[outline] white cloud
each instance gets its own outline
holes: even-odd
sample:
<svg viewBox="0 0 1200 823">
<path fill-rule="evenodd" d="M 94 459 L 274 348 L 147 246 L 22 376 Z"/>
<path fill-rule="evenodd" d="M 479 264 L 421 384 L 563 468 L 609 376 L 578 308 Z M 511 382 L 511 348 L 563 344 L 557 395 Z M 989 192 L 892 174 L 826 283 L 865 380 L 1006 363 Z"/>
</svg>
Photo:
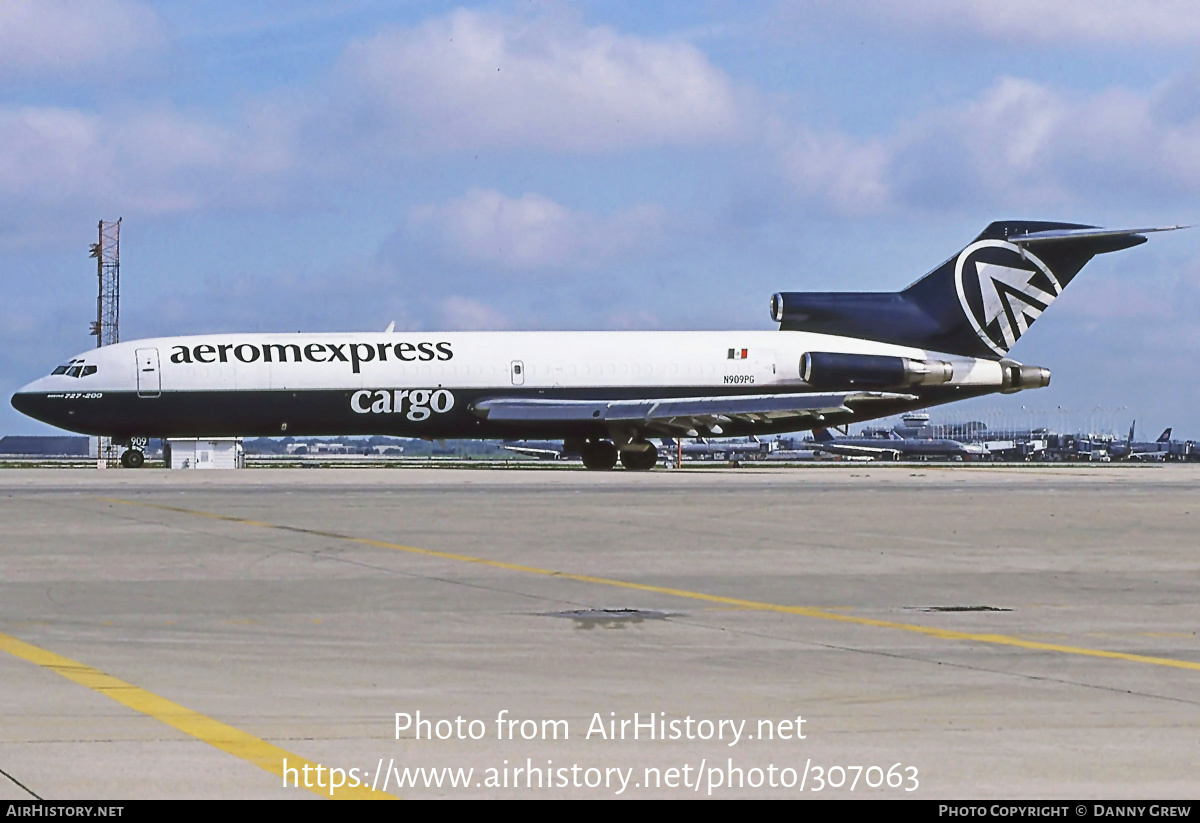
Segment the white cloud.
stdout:
<svg viewBox="0 0 1200 823">
<path fill-rule="evenodd" d="M 526 194 L 518 198 L 510 198 L 494 190 L 472 189 L 464 197 L 442 204 L 416 208 L 409 215 L 409 231 L 435 236 L 444 256 L 465 263 L 492 266 L 512 271 L 536 272 L 540 271 L 587 268 L 609 262 L 630 251 L 653 241 L 659 232 L 662 216 L 656 208 L 644 206 L 601 217 L 573 211 L 541 195 Z"/>
<path fill-rule="evenodd" d="M 1138 92 L 1118 87 L 1087 95 L 1058 92 L 1029 81 L 1003 78 L 972 102 L 919 119 L 901 130 L 894 140 L 893 171 L 901 198 L 949 203 L 970 196 L 991 198 L 1004 204 L 1056 204 L 1083 201 L 1098 194 L 1120 199 L 1181 197 L 1200 193 L 1200 118 L 1171 122 L 1156 113 L 1156 102 L 1162 91 Z M 958 181 L 947 180 L 946 169 L 954 170 Z M 956 185 L 955 192 L 937 188 Z M 942 168 L 930 176 L 927 170 Z"/>
<path fill-rule="evenodd" d="M 39 201 L 70 199 L 86 187 L 102 181 L 109 159 L 96 156 L 101 131 L 98 117 L 68 109 L 48 107 L 0 109 L 0 191 L 6 195 Z"/>
<path fill-rule="evenodd" d="M 55 209 L 99 202 L 118 205 L 133 212 L 154 213 L 190 210 L 207 204 L 256 201 L 263 196 L 262 180 L 284 173 L 294 163 L 286 126 L 263 113 L 253 115 L 243 129 L 233 129 L 166 108 L 97 114 L 67 108 L 27 106 L 0 108 L 0 196 Z"/>
<path fill-rule="evenodd" d="M 0 7 L 0 76 L 39 75 L 71 76 L 75 79 L 97 80 L 96 76 L 82 73 L 145 62 L 147 56 L 163 49 L 167 41 L 164 27 L 156 11 L 144 3 L 125 0 L 4 0 Z"/>
<path fill-rule="evenodd" d="M 862 138 L 835 131 L 818 131 L 805 126 L 777 128 L 769 139 L 788 180 L 802 196 L 819 200 L 842 214 L 853 215 L 913 207 L 944 209 L 970 204 L 1024 208 L 1082 203 L 1099 196 L 1126 202 L 1186 200 L 1200 193 L 1200 109 L 1179 106 L 1177 82 L 1144 92 L 1115 87 L 1091 95 L 1060 92 L 1028 80 L 1004 77 L 973 99 L 913 117 L 883 136 Z"/>
<path fill-rule="evenodd" d="M 438 302 L 438 311 L 441 321 L 441 327 L 450 330 L 504 330 L 512 327 L 512 322 L 509 317 L 492 306 L 476 300 L 459 296 L 450 296 Z"/>
<path fill-rule="evenodd" d="M 224 172 L 230 175 L 253 176 L 285 171 L 293 166 L 295 158 L 290 142 L 290 128 L 288 119 L 275 117 L 268 109 L 256 109 L 243 119 L 239 127 L 231 127 L 169 109 L 150 109 L 127 115 L 112 124 L 114 149 L 121 153 L 128 166 L 151 180 L 180 169 L 195 169 Z"/>
<path fill-rule="evenodd" d="M 827 201 L 840 213 L 850 215 L 873 213 L 887 206 L 891 196 L 887 174 L 889 157 L 886 146 L 879 140 L 857 140 L 847 135 L 799 127 L 788 136 L 780 149 L 780 159 L 788 180 L 804 198 Z"/>
<path fill-rule="evenodd" d="M 953 38 L 957 35 L 980 36 L 1016 45 L 1048 45 L 1071 49 L 1082 43 L 1127 47 L 1135 45 L 1185 45 L 1200 42 L 1200 15 L 1193 0 L 1059 0 L 1049 3 L 1038 0 L 1007 0 L 1002 4 L 986 0 L 913 0 L 899 4 L 891 0 L 860 0 L 840 5 L 837 12 L 845 16 L 848 25 Z M 797 0 L 789 4 L 795 19 L 807 19 L 815 14 L 828 15 L 831 5 L 815 0 Z"/>
<path fill-rule="evenodd" d="M 711 64 L 700 50 L 683 41 L 646 39 L 601 27 L 588 28 L 550 17 L 521 18 L 462 10 L 411 28 L 392 29 L 349 47 L 341 71 L 359 110 L 355 124 L 372 124 L 392 138 L 426 149 L 501 148 L 530 147 L 561 151 L 592 152 L 632 146 L 695 145 L 730 139 L 740 127 L 739 105 L 729 79 Z"/>
</svg>

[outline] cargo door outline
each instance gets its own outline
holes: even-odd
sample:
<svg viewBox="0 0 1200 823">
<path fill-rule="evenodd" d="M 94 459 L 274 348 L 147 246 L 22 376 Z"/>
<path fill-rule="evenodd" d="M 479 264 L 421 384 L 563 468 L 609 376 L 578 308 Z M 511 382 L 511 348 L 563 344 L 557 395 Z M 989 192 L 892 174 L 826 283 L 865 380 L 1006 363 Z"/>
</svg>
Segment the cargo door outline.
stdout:
<svg viewBox="0 0 1200 823">
<path fill-rule="evenodd" d="M 140 398 L 158 398 L 161 394 L 161 377 L 158 348 L 140 348 L 135 351 L 137 371 L 137 393 Z"/>
</svg>

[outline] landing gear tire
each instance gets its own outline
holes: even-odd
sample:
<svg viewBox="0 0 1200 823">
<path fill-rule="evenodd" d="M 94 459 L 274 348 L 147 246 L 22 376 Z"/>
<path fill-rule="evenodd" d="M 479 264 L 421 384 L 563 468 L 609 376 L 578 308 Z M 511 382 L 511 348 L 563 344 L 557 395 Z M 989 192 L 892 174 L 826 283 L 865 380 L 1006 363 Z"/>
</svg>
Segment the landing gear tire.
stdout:
<svg viewBox="0 0 1200 823">
<path fill-rule="evenodd" d="M 657 463 L 659 454 L 657 448 L 650 444 L 645 444 L 649 446 L 643 450 L 629 450 L 621 452 L 620 457 L 622 464 L 627 470 L 646 471 L 653 469 Z"/>
<path fill-rule="evenodd" d="M 615 445 L 609 441 L 588 441 L 583 444 L 581 451 L 584 467 L 590 470 L 610 470 L 614 468 L 618 459 L 618 451 Z"/>
<path fill-rule="evenodd" d="M 143 451 L 133 448 L 129 448 L 124 451 L 121 456 L 120 461 L 123 468 L 135 469 L 140 468 L 145 464 L 145 455 Z"/>
</svg>

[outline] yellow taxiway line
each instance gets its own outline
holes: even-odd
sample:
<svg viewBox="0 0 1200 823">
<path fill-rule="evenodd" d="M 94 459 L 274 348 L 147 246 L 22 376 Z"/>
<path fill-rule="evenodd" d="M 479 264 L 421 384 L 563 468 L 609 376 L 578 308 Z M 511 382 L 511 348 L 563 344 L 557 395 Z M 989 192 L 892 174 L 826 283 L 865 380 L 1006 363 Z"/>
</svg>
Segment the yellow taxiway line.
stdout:
<svg viewBox="0 0 1200 823">
<path fill-rule="evenodd" d="M 384 792 L 372 791 L 370 786 L 344 787 L 332 789 L 328 787 L 329 767 L 325 765 L 326 786 L 305 786 L 305 766 L 310 768 L 309 775 L 315 775 L 318 764 L 280 748 L 257 737 L 126 682 L 99 670 L 0 632 L 0 650 L 44 668 L 107 697 L 137 712 L 157 720 L 207 744 L 248 762 L 284 780 L 284 760 L 300 788 L 307 788 L 320 796 L 338 799 L 396 799 Z"/>
<path fill-rule="evenodd" d="M 1200 662 L 1103 650 L 1062 644 L 1042 642 L 1001 634 L 963 632 L 920 625 L 855 616 L 817 608 L 777 604 L 680 589 L 566 572 L 411 546 L 332 532 L 272 523 L 160 504 L 103 497 L 97 498 L 111 503 L 157 509 L 234 523 L 297 533 L 504 570 L 623 589 L 648 592 L 750 610 L 766 611 L 849 624 L 909 632 L 942 639 L 1018 648 L 1200 671 Z"/>
</svg>

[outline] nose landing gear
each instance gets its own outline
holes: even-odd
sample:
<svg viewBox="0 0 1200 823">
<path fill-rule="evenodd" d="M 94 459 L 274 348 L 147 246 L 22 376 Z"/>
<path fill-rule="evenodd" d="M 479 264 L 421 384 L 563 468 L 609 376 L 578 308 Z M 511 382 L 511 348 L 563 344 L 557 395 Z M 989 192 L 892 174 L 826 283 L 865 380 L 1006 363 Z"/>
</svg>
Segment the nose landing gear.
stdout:
<svg viewBox="0 0 1200 823">
<path fill-rule="evenodd" d="M 121 467 L 134 469 L 143 467 L 145 462 L 145 452 L 148 446 L 149 439 L 146 437 L 136 436 L 129 439 L 128 446 L 120 457 Z"/>
</svg>

